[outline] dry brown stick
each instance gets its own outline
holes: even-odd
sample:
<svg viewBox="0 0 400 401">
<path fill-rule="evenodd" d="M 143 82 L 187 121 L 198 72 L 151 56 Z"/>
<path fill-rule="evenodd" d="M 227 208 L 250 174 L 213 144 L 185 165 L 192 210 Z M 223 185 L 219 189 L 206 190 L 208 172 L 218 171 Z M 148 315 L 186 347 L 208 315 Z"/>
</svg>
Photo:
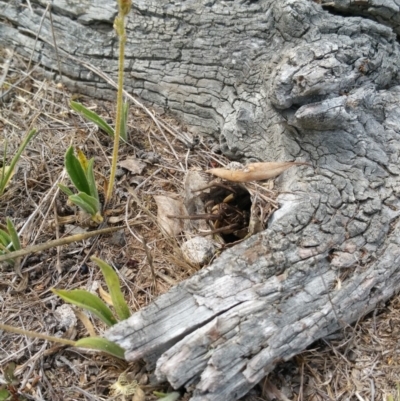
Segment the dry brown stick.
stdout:
<svg viewBox="0 0 400 401">
<path fill-rule="evenodd" d="M 125 227 L 119 226 L 117 227 L 110 227 L 90 232 L 79 234 L 73 235 L 68 237 L 50 241 L 45 243 L 32 246 L 16 251 L 5 254 L 0 256 L 0 262 L 5 261 L 19 257 L 49 249 L 55 247 L 68 244 L 72 242 L 77 242 L 97 235 L 106 234 L 120 230 Z"/>
<path fill-rule="evenodd" d="M 51 31 L 54 44 L 54 47 L 56 55 L 57 63 L 60 76 L 60 79 L 62 79 L 61 65 L 60 60 L 57 43 L 56 40 L 53 21 L 51 7 L 50 5 L 49 12 L 49 16 L 51 28 Z"/>
<path fill-rule="evenodd" d="M 33 58 L 33 57 L 36 47 L 37 42 L 39 38 L 40 33 L 42 28 L 45 17 L 51 5 L 51 3 L 49 2 L 42 16 L 37 33 L 33 32 L 33 33 L 35 36 L 35 41 L 32 50 L 28 65 L 27 70 L 29 71 Z"/>
</svg>

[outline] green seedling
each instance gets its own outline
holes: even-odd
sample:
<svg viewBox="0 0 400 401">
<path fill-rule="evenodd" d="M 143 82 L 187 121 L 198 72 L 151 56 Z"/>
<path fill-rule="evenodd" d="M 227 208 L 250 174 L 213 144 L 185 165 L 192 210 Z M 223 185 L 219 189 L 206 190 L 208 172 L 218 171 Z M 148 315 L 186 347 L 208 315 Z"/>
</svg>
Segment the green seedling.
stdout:
<svg viewBox="0 0 400 401">
<path fill-rule="evenodd" d="M 115 132 L 113 128 L 102 118 L 95 112 L 87 108 L 80 103 L 73 101 L 70 102 L 70 107 L 75 111 L 81 115 L 88 120 L 96 124 L 97 126 L 111 137 L 114 138 Z M 121 131 L 120 136 L 123 141 L 127 143 L 127 121 L 129 105 L 126 101 L 123 105 L 123 109 L 121 125 Z"/>
<path fill-rule="evenodd" d="M 67 195 L 70 202 L 74 204 L 90 215 L 93 221 L 99 224 L 104 220 L 101 214 L 101 208 L 95 179 L 93 170 L 94 162 L 94 158 L 87 160 L 86 156 L 78 149 L 77 151 L 78 157 L 75 156 L 73 147 L 71 146 L 67 151 L 65 155 L 65 167 L 71 181 L 75 187 L 79 191 L 76 195 L 67 187 L 65 185 L 59 184 L 59 188 Z"/>
<path fill-rule="evenodd" d="M 8 217 L 6 220 L 7 230 L 0 229 L 0 255 L 4 255 L 8 253 L 20 250 L 21 246 L 17 231 L 16 230 L 14 225 Z"/>
<path fill-rule="evenodd" d="M 119 320 L 125 320 L 129 318 L 131 314 L 130 313 L 129 308 L 124 298 L 121 288 L 120 282 L 118 276 L 113 268 L 102 260 L 92 255 L 91 260 L 94 261 L 101 270 L 106 282 L 111 298 L 111 300 L 117 316 Z"/>
<path fill-rule="evenodd" d="M 77 289 L 73 290 L 60 290 L 52 289 L 53 292 L 67 302 L 78 306 L 91 312 L 109 326 L 111 326 L 117 323 L 117 319 L 105 303 L 100 298 L 85 290 L 81 290 Z M 100 259 L 92 255 L 91 260 L 97 264 L 101 270 L 106 282 L 116 314 L 119 320 L 124 320 L 130 317 L 130 311 L 121 291 L 119 279 L 116 273 L 112 267 Z"/>
<path fill-rule="evenodd" d="M 86 107 L 80 103 L 73 101 L 70 102 L 70 107 L 75 111 L 84 117 L 88 120 L 94 123 L 111 137 L 114 137 L 114 129 L 103 119 L 96 113 Z"/>
<path fill-rule="evenodd" d="M 85 290 L 76 289 L 74 290 L 60 290 L 52 289 L 54 293 L 67 302 L 80 307 L 92 313 L 105 323 L 108 327 L 117 323 L 117 319 L 105 303 L 97 296 Z M 101 270 L 106 282 L 116 314 L 119 320 L 124 320 L 130 317 L 130 311 L 121 291 L 119 279 L 113 268 L 102 260 L 92 255 L 91 260 L 95 262 Z M 74 346 L 95 349 L 108 353 L 123 359 L 124 357 L 124 350 L 117 345 L 103 338 L 97 337 L 87 337 L 76 342 Z"/>
<path fill-rule="evenodd" d="M 7 149 L 7 142 L 5 142 L 4 152 L 3 159 L 3 164 L 0 170 L 0 197 L 4 192 L 6 187 L 12 177 L 16 165 L 22 153 L 25 149 L 28 144 L 33 138 L 37 132 L 34 128 L 28 134 L 18 149 L 17 153 L 13 157 L 9 166 L 6 165 Z"/>
<path fill-rule="evenodd" d="M 92 349 L 107 353 L 121 359 L 124 359 L 125 350 L 118 345 L 104 338 L 98 337 L 88 337 L 75 341 L 67 339 L 50 336 L 21 329 L 0 323 L 0 329 L 34 338 L 39 338 L 69 346 Z M 85 290 L 59 290 L 53 289 L 52 291 L 66 302 L 76 305 L 91 312 L 109 326 L 115 325 L 118 321 L 106 304 L 98 297 Z M 130 311 L 123 297 L 118 276 L 112 267 L 100 259 L 94 256 L 90 258 L 98 265 L 101 270 L 106 282 L 117 317 L 121 320 L 127 319 L 130 315 Z M 4 396 L 8 390 L 0 387 L 0 391 L 3 390 Z M 2 393 L 0 392 L 0 398 Z"/>
<path fill-rule="evenodd" d="M 125 23 L 126 18 L 130 11 L 133 0 L 117 0 L 118 6 L 118 14 L 114 21 L 114 27 L 119 39 L 118 79 L 117 106 L 116 113 L 115 130 L 96 113 L 88 109 L 81 104 L 73 101 L 70 104 L 71 108 L 100 127 L 104 131 L 114 139 L 111 170 L 105 201 L 106 206 L 110 200 L 112 195 L 117 167 L 119 144 L 120 138 L 126 142 L 127 140 L 127 127 L 128 103 L 123 102 L 124 61 L 125 55 L 126 34 Z M 78 199 L 83 205 L 79 205 L 82 209 L 87 199 Z M 70 193 L 68 196 L 71 197 Z"/>
</svg>

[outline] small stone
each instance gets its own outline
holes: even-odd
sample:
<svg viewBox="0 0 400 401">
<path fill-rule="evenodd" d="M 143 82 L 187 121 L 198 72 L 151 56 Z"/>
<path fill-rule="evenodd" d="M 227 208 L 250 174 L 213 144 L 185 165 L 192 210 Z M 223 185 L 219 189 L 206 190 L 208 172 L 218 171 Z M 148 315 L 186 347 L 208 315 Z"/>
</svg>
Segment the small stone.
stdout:
<svg viewBox="0 0 400 401">
<path fill-rule="evenodd" d="M 187 261 L 201 266 L 206 264 L 210 261 L 214 254 L 216 249 L 216 246 L 214 242 L 210 240 L 203 237 L 194 237 L 183 244 L 181 248 L 184 256 Z"/>
<path fill-rule="evenodd" d="M 70 305 L 66 304 L 64 304 L 57 308 L 56 309 L 55 313 L 58 319 L 58 327 L 68 329 L 72 326 L 73 327 L 75 327 L 77 323 L 77 319 L 73 310 Z"/>
</svg>

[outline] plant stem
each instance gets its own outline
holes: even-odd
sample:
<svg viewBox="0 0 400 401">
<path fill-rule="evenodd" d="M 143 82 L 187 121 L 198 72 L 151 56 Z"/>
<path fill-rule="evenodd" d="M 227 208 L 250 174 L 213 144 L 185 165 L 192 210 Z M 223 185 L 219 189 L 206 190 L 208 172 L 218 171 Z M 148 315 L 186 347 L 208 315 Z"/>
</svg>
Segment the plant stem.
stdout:
<svg viewBox="0 0 400 401">
<path fill-rule="evenodd" d="M 119 15 L 116 17 L 114 25 L 119 37 L 119 63 L 118 67 L 119 71 L 118 76 L 117 109 L 116 116 L 116 120 L 112 161 L 111 171 L 108 186 L 105 202 L 106 206 L 110 200 L 112 195 L 117 166 L 118 154 L 123 107 L 123 92 L 124 70 L 124 58 L 126 38 L 125 21 L 125 16 L 120 10 Z"/>
<path fill-rule="evenodd" d="M 5 331 L 27 336 L 27 337 L 38 338 L 71 346 L 75 346 L 75 341 L 57 337 L 47 335 L 30 331 L 25 330 L 15 327 L 3 324 L 0 323 L 0 329 Z"/>
<path fill-rule="evenodd" d="M 69 243 L 79 241 L 90 238 L 94 236 L 102 234 L 106 234 L 120 230 L 125 227 L 108 227 L 106 228 L 80 234 L 78 234 L 55 240 L 49 241 L 45 243 L 27 247 L 16 251 L 7 253 L 3 255 L 0 255 L 0 262 L 5 261 L 30 254 L 31 253 L 39 252 L 54 247 L 69 244 Z"/>
</svg>

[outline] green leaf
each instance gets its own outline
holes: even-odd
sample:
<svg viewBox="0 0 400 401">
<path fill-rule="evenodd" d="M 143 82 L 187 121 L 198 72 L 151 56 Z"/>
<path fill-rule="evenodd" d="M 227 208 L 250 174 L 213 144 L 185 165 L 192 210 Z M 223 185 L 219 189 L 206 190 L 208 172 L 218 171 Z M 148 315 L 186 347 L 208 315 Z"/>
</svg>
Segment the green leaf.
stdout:
<svg viewBox="0 0 400 401">
<path fill-rule="evenodd" d="M 80 208 L 84 211 L 92 216 L 96 214 L 96 212 L 97 212 L 95 208 L 93 208 L 92 203 L 88 203 L 84 200 L 82 199 L 80 195 L 84 193 L 80 192 L 79 194 L 69 196 L 69 200 L 74 204 Z"/>
<path fill-rule="evenodd" d="M 1 243 L 0 244 L 0 255 L 3 255 L 7 253 L 10 253 L 11 251 Z"/>
<path fill-rule="evenodd" d="M 86 194 L 86 193 L 81 192 L 77 194 L 82 200 L 88 204 L 90 204 L 93 209 L 95 209 L 96 212 L 100 211 L 100 203 L 98 199 L 92 196 Z"/>
<path fill-rule="evenodd" d="M 92 256 L 91 259 L 93 261 L 98 265 L 101 270 L 106 282 L 112 301 L 113 305 L 118 316 L 120 320 L 128 319 L 131 315 L 127 304 L 122 293 L 118 276 L 112 267 L 99 258 Z"/>
<path fill-rule="evenodd" d="M 96 199 L 98 201 L 99 199 L 97 187 L 95 179 L 93 170 L 94 162 L 94 158 L 91 158 L 88 163 L 86 174 L 90 190 L 90 195 Z"/>
<path fill-rule="evenodd" d="M 4 188 L 6 188 L 14 174 L 14 171 L 10 171 L 10 166 L 6 166 L 3 160 L 3 166 L 1 169 L 0 183 L 1 181 L 2 183 L 4 179 Z M 4 159 L 5 161 L 5 158 Z M 8 178 L 5 178 L 6 177 Z"/>
<path fill-rule="evenodd" d="M 85 290 L 76 289 L 74 290 L 59 290 L 53 289 L 52 291 L 66 302 L 76 305 L 85 309 L 93 313 L 100 319 L 109 326 L 111 326 L 117 323 L 117 321 L 110 310 L 102 300 L 96 296 Z"/>
<path fill-rule="evenodd" d="M 17 231 L 16 230 L 14 225 L 10 219 L 8 217 L 6 220 L 8 232 L 11 238 L 11 241 L 13 245 L 14 250 L 16 251 L 21 249 L 21 246 Z"/>
<path fill-rule="evenodd" d="M 84 106 L 81 104 L 77 102 L 71 101 L 70 106 L 72 109 L 80 114 L 90 121 L 94 123 L 98 126 L 109 135 L 109 136 L 114 137 L 114 131 L 112 127 L 108 124 L 96 113 L 88 109 Z"/>
<path fill-rule="evenodd" d="M 0 401 L 6 401 L 10 395 L 11 395 L 7 389 L 1 388 L 0 389 Z"/>
<path fill-rule="evenodd" d="M 121 122 L 120 135 L 122 139 L 126 142 L 127 142 L 127 120 L 128 116 L 129 104 L 130 103 L 126 102 L 123 104 L 123 108 L 121 116 Z"/>
<path fill-rule="evenodd" d="M 75 342 L 75 346 L 78 347 L 93 349 L 108 353 L 116 357 L 121 359 L 125 359 L 124 355 L 126 351 L 121 347 L 115 343 L 108 340 L 104 338 L 98 337 L 86 337 L 88 338 L 83 338 Z"/>
<path fill-rule="evenodd" d="M 7 247 L 12 243 L 11 238 L 8 233 L 1 229 L 0 230 L 0 240 L 1 244 L 5 247 Z M 11 251 L 11 248 L 10 249 Z"/>
<path fill-rule="evenodd" d="M 69 196 L 69 200 L 79 207 L 83 210 L 91 215 L 93 221 L 100 223 L 103 221 L 103 217 L 101 216 L 100 209 L 100 204 L 98 200 L 93 197 L 86 194 L 82 192 L 78 193 L 79 194 Z"/>
<path fill-rule="evenodd" d="M 58 185 L 59 189 L 63 192 L 68 196 L 70 196 L 74 195 L 72 191 L 66 186 L 62 184 L 59 183 Z"/>
<path fill-rule="evenodd" d="M 65 155 L 65 167 L 70 178 L 75 187 L 80 191 L 90 195 L 90 190 L 88 182 L 86 176 L 86 174 L 79 160 L 74 154 L 74 150 L 72 146 L 70 146 Z"/>
<path fill-rule="evenodd" d="M 179 392 L 165 393 L 154 391 L 153 394 L 157 397 L 159 397 L 161 401 L 175 401 L 179 399 L 181 395 L 180 394 Z"/>
<path fill-rule="evenodd" d="M 11 161 L 10 165 L 7 169 L 3 167 L 0 178 L 0 196 L 3 194 L 4 190 L 14 171 L 16 165 L 22 153 L 30 141 L 36 134 L 38 130 L 32 129 L 28 134 L 18 149 L 17 153 L 16 153 Z M 6 148 L 4 154 L 4 159 L 6 155 Z M 5 159 L 3 162 L 3 166 L 5 166 Z"/>
</svg>

